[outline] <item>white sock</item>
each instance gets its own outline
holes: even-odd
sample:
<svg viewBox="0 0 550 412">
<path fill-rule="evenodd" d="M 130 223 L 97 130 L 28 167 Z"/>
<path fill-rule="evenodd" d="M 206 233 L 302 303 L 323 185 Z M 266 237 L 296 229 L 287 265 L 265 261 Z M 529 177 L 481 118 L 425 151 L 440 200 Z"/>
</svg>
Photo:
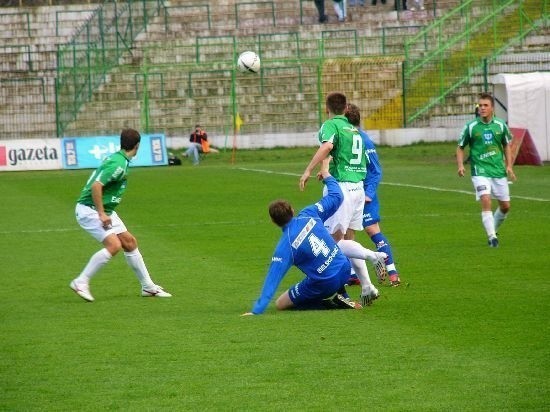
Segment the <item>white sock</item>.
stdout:
<svg viewBox="0 0 550 412">
<path fill-rule="evenodd" d="M 146 267 L 142 256 L 137 247 L 136 249 L 130 252 L 124 252 L 125 258 L 128 264 L 133 270 L 141 284 L 145 288 L 149 288 L 154 286 L 154 284 L 150 277 L 149 273 Z"/>
<path fill-rule="evenodd" d="M 486 231 L 487 235 L 489 239 L 496 237 L 495 230 L 495 226 L 492 212 L 490 211 L 482 211 L 481 214 L 482 223 Z"/>
<path fill-rule="evenodd" d="M 363 259 L 350 258 L 351 263 L 354 270 L 361 284 L 363 291 L 368 290 L 372 286 L 373 286 L 371 281 L 369 275 L 366 263 Z"/>
<path fill-rule="evenodd" d="M 349 258 L 354 258 L 372 261 L 378 260 L 375 252 L 364 247 L 359 243 L 353 240 L 347 240 L 343 239 L 338 242 L 338 245 L 343 254 Z"/>
<path fill-rule="evenodd" d="M 339 20 L 345 19 L 344 18 L 345 16 L 343 7 L 342 3 L 334 3 L 333 7 L 334 7 L 335 12 L 337 15 Z"/>
<path fill-rule="evenodd" d="M 75 281 L 78 283 L 82 283 L 89 284 L 90 280 L 101 268 L 104 265 L 112 258 L 112 256 L 107 249 L 103 248 L 94 254 L 90 259 L 85 267 Z"/>
<path fill-rule="evenodd" d="M 494 224 L 495 232 L 497 231 L 500 226 L 506 218 L 508 213 L 504 214 L 499 207 L 498 207 L 494 213 Z"/>
</svg>

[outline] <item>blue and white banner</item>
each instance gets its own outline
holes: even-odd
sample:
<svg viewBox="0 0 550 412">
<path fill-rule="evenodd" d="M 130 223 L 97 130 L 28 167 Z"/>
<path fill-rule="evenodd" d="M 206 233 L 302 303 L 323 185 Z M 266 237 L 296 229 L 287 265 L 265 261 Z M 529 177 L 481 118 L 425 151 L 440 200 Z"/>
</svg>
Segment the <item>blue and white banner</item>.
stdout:
<svg viewBox="0 0 550 412">
<path fill-rule="evenodd" d="M 100 165 L 104 158 L 120 150 L 120 136 L 96 136 L 94 137 L 72 137 L 62 139 L 62 158 L 63 168 L 68 169 L 96 168 Z M 168 164 L 166 143 L 164 134 L 142 134 L 140 145 L 137 156 L 132 159 L 130 165 L 133 166 L 156 166 Z"/>
</svg>

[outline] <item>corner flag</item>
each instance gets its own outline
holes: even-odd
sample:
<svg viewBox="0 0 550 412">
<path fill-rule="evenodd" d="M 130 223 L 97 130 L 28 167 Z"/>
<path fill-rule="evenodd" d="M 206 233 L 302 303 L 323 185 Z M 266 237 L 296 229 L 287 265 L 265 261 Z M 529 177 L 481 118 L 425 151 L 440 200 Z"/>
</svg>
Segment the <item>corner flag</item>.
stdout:
<svg viewBox="0 0 550 412">
<path fill-rule="evenodd" d="M 234 125 L 235 133 L 237 133 L 239 132 L 241 127 L 244 123 L 238 112 L 237 112 L 234 119 Z"/>
</svg>

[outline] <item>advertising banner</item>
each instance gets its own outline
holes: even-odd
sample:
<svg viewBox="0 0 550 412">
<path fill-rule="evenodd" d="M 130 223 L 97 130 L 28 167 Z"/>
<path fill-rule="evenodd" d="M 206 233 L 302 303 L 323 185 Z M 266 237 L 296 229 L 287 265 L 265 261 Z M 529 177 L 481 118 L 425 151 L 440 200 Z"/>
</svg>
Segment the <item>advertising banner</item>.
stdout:
<svg viewBox="0 0 550 412">
<path fill-rule="evenodd" d="M 95 168 L 99 166 L 104 158 L 120 150 L 120 136 L 105 136 L 85 137 L 63 138 L 61 143 L 62 149 L 62 160 L 63 168 L 70 169 Z M 140 145 L 137 156 L 132 159 L 130 165 L 133 166 L 156 166 L 168 164 L 167 155 L 167 151 L 164 134 L 142 134 Z"/>
<path fill-rule="evenodd" d="M 13 171 L 62 169 L 61 156 L 61 139 L 22 139 L 20 140 L 0 140 L 0 171 Z"/>
</svg>

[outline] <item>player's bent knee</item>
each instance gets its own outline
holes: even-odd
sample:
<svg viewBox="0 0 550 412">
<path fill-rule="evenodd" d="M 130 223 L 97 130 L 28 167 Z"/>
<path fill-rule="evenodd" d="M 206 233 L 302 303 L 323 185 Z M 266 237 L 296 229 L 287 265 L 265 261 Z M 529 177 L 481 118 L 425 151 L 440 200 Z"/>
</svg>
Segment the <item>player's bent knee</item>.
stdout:
<svg viewBox="0 0 550 412">
<path fill-rule="evenodd" d="M 124 232 L 118 236 L 122 245 L 122 247 L 126 252 L 130 252 L 134 250 L 138 247 L 137 240 L 130 232 Z"/>
<path fill-rule="evenodd" d="M 122 248 L 122 244 L 120 240 L 116 235 L 112 234 L 108 235 L 103 241 L 103 243 L 105 247 L 112 256 L 115 256 Z"/>
<path fill-rule="evenodd" d="M 290 308 L 294 306 L 294 305 L 290 298 L 288 291 L 285 291 L 276 301 L 276 306 L 277 310 L 285 310 Z"/>
</svg>

